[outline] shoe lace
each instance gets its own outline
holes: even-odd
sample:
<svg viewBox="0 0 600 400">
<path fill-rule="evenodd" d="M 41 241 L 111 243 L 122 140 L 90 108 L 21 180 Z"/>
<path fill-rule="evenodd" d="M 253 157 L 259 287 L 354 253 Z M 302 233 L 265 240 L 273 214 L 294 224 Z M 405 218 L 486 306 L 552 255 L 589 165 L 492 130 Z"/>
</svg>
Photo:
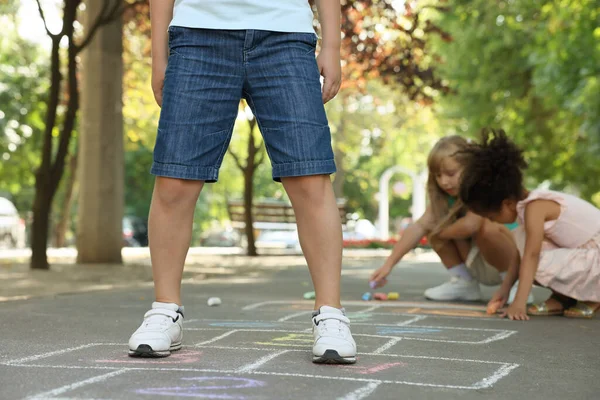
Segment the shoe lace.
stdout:
<svg viewBox="0 0 600 400">
<path fill-rule="evenodd" d="M 314 317 L 315 325 L 321 335 L 343 335 L 349 330 L 349 326 L 350 322 L 348 318 L 342 315 L 332 314 L 320 314 Z"/>
<path fill-rule="evenodd" d="M 166 327 L 170 324 L 174 323 L 178 317 L 177 313 L 173 311 L 165 309 L 152 309 L 145 314 L 144 319 L 144 327 L 151 329 L 160 329 Z"/>
</svg>

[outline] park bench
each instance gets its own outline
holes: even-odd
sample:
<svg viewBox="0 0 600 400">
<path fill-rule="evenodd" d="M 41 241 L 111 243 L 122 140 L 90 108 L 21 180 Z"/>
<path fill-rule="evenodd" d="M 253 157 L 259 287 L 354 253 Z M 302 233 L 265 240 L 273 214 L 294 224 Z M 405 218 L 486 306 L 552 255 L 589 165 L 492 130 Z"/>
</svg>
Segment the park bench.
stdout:
<svg viewBox="0 0 600 400">
<path fill-rule="evenodd" d="M 254 228 L 258 230 L 296 230 L 296 221 L 293 209 L 290 203 L 286 201 L 276 200 L 261 200 L 259 201 L 254 201 L 252 209 Z M 228 213 L 233 227 L 237 229 L 244 229 L 245 225 L 245 208 L 243 200 L 229 200 L 227 204 Z M 338 199 L 338 209 L 343 225 L 347 220 L 347 216 L 346 203 L 345 199 Z"/>
</svg>

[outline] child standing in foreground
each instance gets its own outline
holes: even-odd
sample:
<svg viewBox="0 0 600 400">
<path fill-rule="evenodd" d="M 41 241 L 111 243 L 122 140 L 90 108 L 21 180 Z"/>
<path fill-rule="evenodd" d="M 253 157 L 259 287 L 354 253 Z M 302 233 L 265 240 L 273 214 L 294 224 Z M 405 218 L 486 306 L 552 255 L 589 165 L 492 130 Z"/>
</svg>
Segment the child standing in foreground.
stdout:
<svg viewBox="0 0 600 400">
<path fill-rule="evenodd" d="M 510 288 L 518 277 L 520 282 L 515 300 L 502 315 L 517 320 L 528 320 L 528 315 L 562 315 L 574 318 L 592 318 L 600 307 L 600 209 L 575 196 L 550 190 L 537 190 L 529 191 L 524 188 L 522 171 L 527 165 L 519 148 L 508 139 L 504 130 L 485 132 L 481 143 L 473 146 L 467 151 L 469 160 L 465 169 L 459 196 L 470 210 L 480 215 L 501 223 L 517 221 L 521 227 L 516 231 L 517 243 L 521 253 L 520 266 L 509 269 L 502 285 L 489 303 L 488 311 L 493 314 L 504 305 Z M 526 310 L 526 298 L 534 282 L 553 290 L 549 299 Z"/>
<path fill-rule="evenodd" d="M 313 361 L 319 363 L 355 363 L 356 347 L 350 331 L 349 321 L 340 305 L 342 241 L 341 223 L 330 176 L 335 170 L 330 131 L 323 104 L 333 98 L 339 89 L 341 77 L 340 50 L 340 0 L 316 0 L 323 38 L 320 54 L 315 58 L 317 39 L 313 26 L 313 13 L 307 0 L 151 0 L 152 50 L 152 85 L 157 104 L 162 107 L 151 172 L 156 176 L 149 218 L 149 240 L 156 300 L 129 341 L 129 355 L 140 357 L 163 357 L 182 347 L 183 308 L 181 301 L 181 282 L 185 258 L 190 244 L 193 216 L 196 203 L 205 182 L 217 182 L 220 166 L 230 141 L 241 97 L 246 99 L 258 122 L 273 169 L 273 178 L 283 184 L 294 208 L 301 244 L 312 278 L 316 294 L 312 323 L 314 338 Z"/>
<path fill-rule="evenodd" d="M 508 227 L 494 223 L 473 213 L 467 212 L 461 201 L 457 199 L 464 163 L 462 153 L 468 146 L 467 140 L 460 136 L 448 136 L 439 140 L 430 152 L 428 159 L 429 176 L 427 185 L 429 205 L 423 216 L 406 230 L 383 266 L 372 273 L 370 281 L 375 283 L 375 287 L 380 287 L 386 284 L 388 276 L 394 267 L 411 249 L 415 248 L 424 235 L 428 235 L 433 248 L 440 257 L 452 277 L 450 281 L 425 291 L 425 297 L 432 300 L 449 301 L 453 300 L 476 301 L 481 299 L 480 283 L 487 285 L 500 285 L 503 274 L 509 269 L 510 265 L 518 263 L 518 250 Z"/>
</svg>

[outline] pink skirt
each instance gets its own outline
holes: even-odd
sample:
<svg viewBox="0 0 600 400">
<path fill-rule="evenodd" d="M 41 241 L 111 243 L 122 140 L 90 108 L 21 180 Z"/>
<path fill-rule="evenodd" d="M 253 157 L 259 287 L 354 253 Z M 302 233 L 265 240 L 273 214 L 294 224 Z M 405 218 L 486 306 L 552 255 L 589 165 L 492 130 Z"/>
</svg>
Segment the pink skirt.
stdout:
<svg viewBox="0 0 600 400">
<path fill-rule="evenodd" d="M 553 243 L 546 240 L 543 244 L 535 280 L 541 285 L 559 293 L 581 301 L 587 301 L 600 302 L 600 232 L 580 247 L 574 248 L 559 248 Z M 519 227 L 514 234 L 520 253 L 523 254 L 525 243 L 525 236 L 523 228 Z"/>
</svg>

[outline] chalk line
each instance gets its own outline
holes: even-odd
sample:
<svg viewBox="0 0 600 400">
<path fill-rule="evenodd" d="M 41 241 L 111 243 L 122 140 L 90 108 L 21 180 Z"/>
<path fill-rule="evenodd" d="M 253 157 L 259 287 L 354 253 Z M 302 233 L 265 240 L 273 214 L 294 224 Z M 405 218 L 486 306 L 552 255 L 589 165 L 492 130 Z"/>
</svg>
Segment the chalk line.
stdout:
<svg viewBox="0 0 600 400">
<path fill-rule="evenodd" d="M 413 322 L 417 322 L 423 320 L 427 318 L 427 316 L 423 315 L 418 315 L 408 320 L 397 324 L 397 326 L 406 326 L 412 324 Z"/>
<path fill-rule="evenodd" d="M 501 379 L 507 376 L 513 370 L 521 366 L 518 364 L 506 364 L 501 367 L 493 374 L 491 376 L 487 377 L 476 383 L 473 386 L 474 389 L 480 389 L 489 388 L 493 386 L 497 382 Z"/>
<path fill-rule="evenodd" d="M 103 345 L 103 343 L 92 343 L 88 344 L 79 346 L 55 351 L 31 356 L 13 360 L 2 363 L 7 365 L 18 364 L 22 364 L 28 362 L 63 354 L 83 349 L 100 345 Z M 110 343 L 111 346 L 116 344 Z"/>
<path fill-rule="evenodd" d="M 206 341 L 196 344 L 195 347 L 212 343 L 222 339 L 231 335 L 239 331 L 237 330 L 232 330 Z"/>
<path fill-rule="evenodd" d="M 339 397 L 338 400 L 361 400 L 367 397 L 373 393 L 378 386 L 383 382 L 378 381 L 376 382 L 370 382 L 366 385 L 342 397 Z"/>
<path fill-rule="evenodd" d="M 391 339 L 385 344 L 373 351 L 372 354 L 381 354 L 385 351 L 392 347 L 400 341 L 403 339 L 399 337 Z"/>
<path fill-rule="evenodd" d="M 281 318 L 276 321 L 279 322 L 284 322 L 297 317 L 302 316 L 309 315 L 313 312 L 311 311 L 301 311 Z"/>
<path fill-rule="evenodd" d="M 353 312 L 356 313 L 367 313 L 375 310 L 381 307 L 379 306 L 381 305 L 373 305 L 373 306 L 365 308 L 365 309 L 359 311 Z"/>
<path fill-rule="evenodd" d="M 26 398 L 32 400 L 37 399 L 45 399 L 68 392 L 87 385 L 102 382 L 108 379 L 122 374 L 128 371 L 128 369 L 120 369 L 108 373 L 84 380 L 80 381 L 67 385 L 48 391 L 40 393 L 36 395 Z"/>
<path fill-rule="evenodd" d="M 501 332 L 479 343 L 483 344 L 501 340 L 505 339 L 517 333 L 517 331 L 507 330 L 503 332 Z"/>
<path fill-rule="evenodd" d="M 253 363 L 246 365 L 241 367 L 236 370 L 237 373 L 246 373 L 251 372 L 259 368 L 266 363 L 271 360 L 279 356 L 288 352 L 287 350 L 282 350 L 284 351 L 280 351 L 273 353 L 269 354 L 259 359 Z"/>
</svg>

